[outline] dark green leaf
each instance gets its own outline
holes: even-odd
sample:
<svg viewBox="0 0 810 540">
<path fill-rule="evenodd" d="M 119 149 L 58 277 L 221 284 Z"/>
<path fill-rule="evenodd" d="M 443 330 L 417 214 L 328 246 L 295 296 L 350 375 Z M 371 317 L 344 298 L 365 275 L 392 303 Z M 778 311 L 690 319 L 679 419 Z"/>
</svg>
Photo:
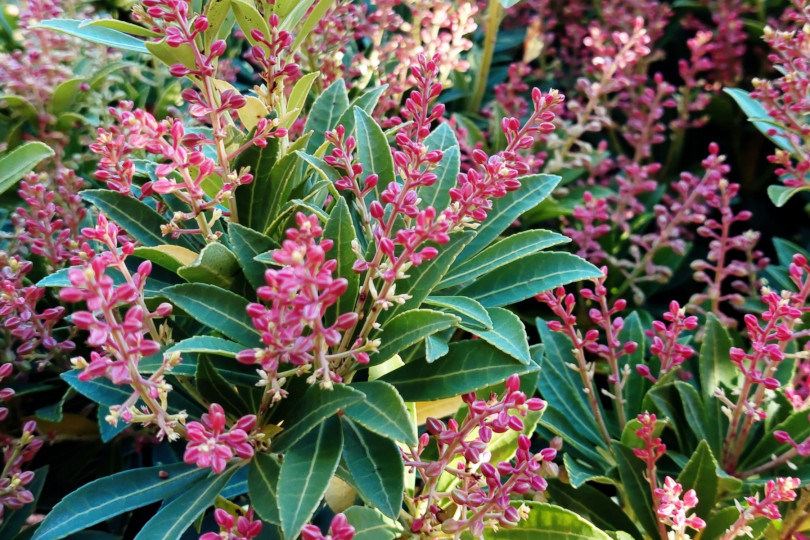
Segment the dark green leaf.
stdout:
<svg viewBox="0 0 810 540">
<path fill-rule="evenodd" d="M 363 177 L 373 174 L 378 174 L 378 185 L 365 196 L 367 205 L 371 200 L 379 199 L 380 193 L 391 183 L 395 181 L 394 164 L 390 146 L 385 135 L 380 127 L 372 117 L 359 107 L 354 107 L 354 112 L 357 143 L 357 160 L 363 167 Z"/>
<path fill-rule="evenodd" d="M 431 206 L 440 211 L 448 206 L 450 202 L 449 190 L 456 186 L 458 175 L 460 171 L 460 152 L 458 142 L 452 128 L 445 123 L 440 125 L 425 139 L 424 143 L 428 150 L 442 150 L 443 158 L 431 172 L 437 176 L 437 180 L 429 186 L 421 186 L 417 191 L 424 207 Z"/>
<path fill-rule="evenodd" d="M 383 513 L 393 519 L 397 519 L 401 508 L 404 488 L 404 475 L 403 464 L 399 449 L 395 442 L 366 429 L 346 417 L 342 420 L 344 441 L 343 458 L 356 486 L 362 497 Z"/>
<path fill-rule="evenodd" d="M 377 381 L 354 383 L 350 386 L 366 395 L 365 399 L 344 409 L 345 415 L 370 430 L 385 437 L 411 445 L 417 445 L 417 432 L 404 401 L 394 387 L 387 383 L 377 380 Z"/>
<path fill-rule="evenodd" d="M 254 230 L 262 231 L 267 220 L 268 202 L 267 193 L 270 174 L 279 157 L 280 144 L 277 138 L 272 137 L 268 140 L 268 144 L 264 147 L 252 145 L 240 154 L 234 166 L 238 169 L 248 167 L 255 180 L 249 184 L 239 186 L 235 192 L 239 221 L 243 225 Z"/>
<path fill-rule="evenodd" d="M 783 207 L 791 198 L 799 193 L 809 191 L 810 187 L 806 186 L 794 187 L 779 185 L 770 185 L 767 189 L 768 196 L 772 203 L 778 208 Z"/>
<path fill-rule="evenodd" d="M 395 386 L 405 401 L 431 401 L 455 396 L 476 390 L 502 381 L 514 374 L 525 374 L 538 370 L 537 365 L 524 366 L 508 355 L 481 340 L 450 343 L 450 352 L 439 361 L 431 364 L 419 362 L 412 362 L 385 375 L 382 380 Z"/>
<path fill-rule="evenodd" d="M 308 142 L 306 152 L 312 155 L 325 141 L 325 132 L 335 128 L 340 117 L 349 107 L 349 101 L 345 83 L 342 79 L 338 79 L 323 92 L 314 102 L 306 121 L 304 133 L 312 131 L 312 135 Z"/>
<path fill-rule="evenodd" d="M 740 511 L 733 506 L 722 509 L 712 515 L 707 521 L 706 527 L 702 532 L 700 536 L 700 540 L 717 540 L 725 535 L 724 534 L 736 521 L 740 515 Z M 759 538 L 771 521 L 764 518 L 757 518 L 746 523 L 750 528 L 750 538 Z"/>
<path fill-rule="evenodd" d="M 449 345 L 447 340 L 445 337 L 434 335 L 426 337 L 425 344 L 425 358 L 428 363 L 432 363 L 446 355 L 449 351 Z"/>
<path fill-rule="evenodd" d="M 718 479 L 717 475 L 718 465 L 706 441 L 702 440 L 676 480 L 683 486 L 684 493 L 691 489 L 695 490 L 699 501 L 694 510 L 696 515 L 703 518 L 707 517 L 714 506 L 718 488 Z"/>
<path fill-rule="evenodd" d="M 630 420 L 634 418 L 640 413 L 644 394 L 651 384 L 649 380 L 639 375 L 635 370 L 636 365 L 643 364 L 647 349 L 646 344 L 646 336 L 638 312 L 634 312 L 625 318 L 624 326 L 617 336 L 621 343 L 633 342 L 637 344 L 637 349 L 632 353 L 621 356 L 619 360 L 620 370 L 629 369 L 630 374 L 623 388 L 623 395 L 625 402 L 625 420 Z"/>
<path fill-rule="evenodd" d="M 159 501 L 185 489 L 194 482 L 206 476 L 207 470 L 196 468 L 183 463 L 146 468 L 134 469 L 96 480 L 86 484 L 67 496 L 51 510 L 36 532 L 33 540 L 56 540 L 133 509 Z"/>
<path fill-rule="evenodd" d="M 2 523 L 0 523 L 0 538 L 14 538 L 15 534 L 18 532 L 35 509 L 49 469 L 47 465 L 34 470 L 34 478 L 26 487 L 33 497 L 33 502 L 27 504 L 17 510 L 5 509 Z"/>
<path fill-rule="evenodd" d="M 514 313 L 504 308 L 494 307 L 487 310 L 494 326 L 491 330 L 474 332 L 478 337 L 520 361 L 523 365 L 529 365 L 531 361 L 527 335 L 524 325 Z"/>
<path fill-rule="evenodd" d="M 286 452 L 279 474 L 279 486 L 296 486 L 291 490 L 285 490 L 284 496 L 278 498 L 279 511 L 282 528 L 286 538 L 296 538 L 303 525 L 307 523 L 318 506 L 336 470 L 340 459 L 343 443 L 340 421 L 335 417 L 321 423 Z"/>
<path fill-rule="evenodd" d="M 216 403 L 222 406 L 228 415 L 234 417 L 240 417 L 255 412 L 250 396 L 241 394 L 238 388 L 224 378 L 222 374 L 218 372 L 206 355 L 201 355 L 197 363 L 196 386 L 202 397 L 210 403 Z"/>
<path fill-rule="evenodd" d="M 764 106 L 743 89 L 735 88 L 725 88 L 724 92 L 732 97 L 745 114 L 749 121 L 753 123 L 755 127 L 781 149 L 793 154 L 795 150 L 788 139 L 778 134 L 772 136 L 769 132 L 774 129 L 777 133 L 781 130 L 776 125 Z"/>
<path fill-rule="evenodd" d="M 168 221 L 144 203 L 133 197 L 113 191 L 112 190 L 83 190 L 80 195 L 84 200 L 94 205 L 107 215 L 110 220 L 118 225 L 134 238 L 146 246 L 156 246 L 168 244 L 190 247 L 184 236 L 175 239 L 168 235 L 164 237 L 161 232 L 161 226 L 168 225 Z"/>
<path fill-rule="evenodd" d="M 648 535 L 653 538 L 659 538 L 657 519 L 653 510 L 649 485 L 645 477 L 645 467 L 643 461 L 636 457 L 632 450 L 615 441 L 612 446 L 616 460 L 620 477 L 625 490 L 627 503 L 643 526 Z"/>
<path fill-rule="evenodd" d="M 276 458 L 269 454 L 260 453 L 255 455 L 250 464 L 248 479 L 248 486 L 251 504 L 261 518 L 275 524 L 280 524 L 278 505 L 278 486 L 280 466 Z"/>
<path fill-rule="evenodd" d="M 461 296 L 469 296 L 477 300 L 485 307 L 496 307 L 515 303 L 556 287 L 576 281 L 601 277 L 602 273 L 597 267 L 578 257 L 569 253 L 541 252 L 513 261 L 490 273 L 483 276 L 459 292 Z"/>
<path fill-rule="evenodd" d="M 584 485 L 576 489 L 553 478 L 549 483 L 546 492 L 556 504 L 574 512 L 580 516 L 588 518 L 593 524 L 601 529 L 609 531 L 617 530 L 627 532 L 636 540 L 642 540 L 642 536 L 636 525 L 632 521 L 613 500 L 600 491 L 588 485 Z"/>
<path fill-rule="evenodd" d="M 431 296 L 425 299 L 424 303 L 428 305 L 440 308 L 447 312 L 453 313 L 461 318 L 459 326 L 466 329 L 471 332 L 486 330 L 491 330 L 493 327 L 493 322 L 487 310 L 476 301 L 466 297 L 460 296 Z"/>
<path fill-rule="evenodd" d="M 212 285 L 194 283 L 173 286 L 164 290 L 164 296 L 171 302 L 201 323 L 220 332 L 227 337 L 250 347 L 257 346 L 259 342 L 259 333 L 253 326 L 252 321 L 246 312 L 248 302 L 242 297 L 231 292 Z"/>
<path fill-rule="evenodd" d="M 135 540 L 175 540 L 208 508 L 213 505 L 216 498 L 223 489 L 236 469 L 232 467 L 219 475 L 213 474 L 198 481 L 185 490 L 182 495 L 165 506 L 146 523 L 135 538 Z"/>
<path fill-rule="evenodd" d="M 234 253 L 247 279 L 255 289 L 266 284 L 264 277 L 266 266 L 262 263 L 255 260 L 257 255 L 279 247 L 272 239 L 254 230 L 235 223 L 230 223 L 228 227 L 229 237 L 233 247 Z"/>
<path fill-rule="evenodd" d="M 356 237 L 353 223 L 346 200 L 340 197 L 336 203 L 326 223 L 323 234 L 324 238 L 330 239 L 335 243 L 326 256 L 337 261 L 336 275 L 348 281 L 348 286 L 345 292 L 341 294 L 336 303 L 328 309 L 326 317 L 327 324 L 333 324 L 339 314 L 354 312 L 359 286 L 359 274 L 353 271 L 352 267 L 357 258 L 352 249 L 352 243 L 356 241 Z"/>
<path fill-rule="evenodd" d="M 425 309 L 415 309 L 401 313 L 387 321 L 380 332 L 372 337 L 382 341 L 377 353 L 372 358 L 372 366 L 381 363 L 389 359 L 396 354 L 411 346 L 421 342 L 428 336 L 457 325 L 460 319 L 454 315 Z"/>
<path fill-rule="evenodd" d="M 81 394 L 95 402 L 108 407 L 122 403 L 131 396 L 133 391 L 131 387 L 127 385 L 115 385 L 110 380 L 102 378 L 97 378 L 92 380 L 86 381 L 79 380 L 80 369 L 63 372 L 60 377 Z"/>
</svg>

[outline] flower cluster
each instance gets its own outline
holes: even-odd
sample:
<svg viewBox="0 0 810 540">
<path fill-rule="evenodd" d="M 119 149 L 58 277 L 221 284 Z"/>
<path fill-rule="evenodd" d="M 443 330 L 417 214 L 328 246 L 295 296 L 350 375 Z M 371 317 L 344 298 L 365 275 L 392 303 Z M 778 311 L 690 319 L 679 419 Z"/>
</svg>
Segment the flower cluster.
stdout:
<svg viewBox="0 0 810 540">
<path fill-rule="evenodd" d="M 446 424 L 435 418 L 427 419 L 427 431 L 420 438 L 418 447 L 403 450 L 403 458 L 406 466 L 416 470 L 423 483 L 420 493 L 407 503 L 412 513 L 411 532 L 429 534 L 440 531 L 451 534 L 468 529 L 475 538 L 481 538 L 485 528 L 514 526 L 525 517 L 525 509 L 512 507 L 509 494 L 523 494 L 530 490 L 543 491 L 548 484 L 542 475 L 556 472 L 553 462 L 557 452 L 556 448 L 547 448 L 536 454 L 530 452 L 531 440 L 523 434 L 518 435 L 518 448 L 513 462 L 490 463 L 491 455 L 488 446 L 494 435 L 510 431 L 521 432 L 526 428 L 523 419 L 529 412 L 542 410 L 544 402 L 537 398 L 529 398 L 519 390 L 521 380 L 515 374 L 507 380 L 505 392 L 500 396 L 492 395 L 488 401 L 479 399 L 473 394 L 466 394 L 462 398 L 467 407 L 467 415 L 459 422 L 451 418 Z M 429 461 L 421 456 L 432 438 L 437 443 L 439 457 Z M 456 510 L 450 518 L 443 515 L 442 497 L 449 497 L 456 505 Z M 450 481 L 450 492 L 442 495 L 436 491 L 440 481 Z"/>
<path fill-rule="evenodd" d="M 340 343 L 343 332 L 353 327 L 358 317 L 355 312 L 341 314 L 332 325 L 325 325 L 323 319 L 328 308 L 335 304 L 348 287 L 347 279 L 332 277 L 338 263 L 335 259 L 326 259 L 326 254 L 333 246 L 333 240 L 320 238 L 323 232 L 316 216 L 307 216 L 299 212 L 296 216 L 297 227 L 286 231 L 287 238 L 280 249 L 273 253 L 273 260 L 283 267 L 278 270 L 269 268 L 265 274 L 267 285 L 256 290 L 259 298 L 268 303 L 269 307 L 256 303 L 250 304 L 247 309 L 255 327 L 260 331 L 264 347 L 242 351 L 236 358 L 244 364 L 260 364 L 262 372 L 262 383 L 267 386 L 266 392 L 275 403 L 287 394 L 283 387 L 287 375 L 314 370 L 309 380 L 311 384 L 319 380 L 322 386 L 330 388 L 333 382 L 340 382 L 341 378 L 330 363 L 351 355 L 357 362 L 368 363 L 369 344 L 356 343 L 356 348 L 341 356 L 329 355 L 329 349 Z M 279 373 L 280 364 L 291 364 L 296 367 L 289 373 Z"/>
<path fill-rule="evenodd" d="M 706 527 L 706 522 L 693 514 L 687 516 L 688 512 L 697 506 L 698 500 L 695 490 L 691 489 L 684 493 L 683 486 L 667 475 L 663 487 L 655 489 L 654 495 L 657 507 L 656 512 L 658 519 L 671 528 L 673 533 L 667 537 L 673 540 L 687 540 L 691 538 L 686 532 L 687 527 L 697 531 Z"/>
<path fill-rule="evenodd" d="M 214 518 L 216 522 L 220 527 L 220 533 L 211 532 L 205 533 L 200 536 L 199 540 L 251 540 L 259 535 L 262 529 L 262 520 L 253 520 L 253 509 L 248 510 L 245 515 L 240 515 L 236 518 L 225 510 L 219 508 L 214 511 Z"/>
<path fill-rule="evenodd" d="M 355 533 L 355 528 L 349 524 L 344 514 L 338 513 L 333 518 L 330 525 L 328 533 L 325 537 L 317 527 L 310 524 L 304 526 L 301 532 L 301 540 L 353 540 Z"/>
<path fill-rule="evenodd" d="M 651 351 L 653 355 L 659 358 L 660 364 L 659 378 L 664 374 L 678 367 L 694 355 L 695 351 L 689 346 L 679 342 L 683 332 L 695 330 L 698 325 L 698 318 L 694 316 L 687 316 L 685 309 L 681 308 L 677 301 L 672 300 L 669 306 L 669 311 L 663 314 L 664 321 L 653 321 L 651 330 L 647 330 L 647 335 L 652 337 Z M 638 373 L 654 382 L 658 380 L 651 374 L 649 367 L 644 364 L 640 364 L 635 367 Z"/>
<path fill-rule="evenodd" d="M 202 415 L 200 422 L 189 422 L 186 426 L 186 435 L 188 442 L 183 459 L 187 464 L 195 464 L 201 468 L 211 468 L 217 475 L 224 471 L 228 463 L 235 455 L 242 459 L 249 459 L 254 455 L 254 450 L 249 440 L 249 434 L 256 425 L 256 415 L 246 415 L 239 419 L 230 430 L 226 430 L 226 419 L 224 409 L 218 404 L 214 403 L 209 406 L 208 413 Z M 247 521 L 246 527 L 252 530 L 254 526 Z"/>
<path fill-rule="evenodd" d="M 0 478 L 0 518 L 2 518 L 5 509 L 18 510 L 35 499 L 32 494 L 26 487 L 33 481 L 35 474 L 31 471 L 22 470 L 23 465 L 31 461 L 42 446 L 43 440 L 34 436 L 37 426 L 35 421 L 29 421 L 24 424 L 22 433 L 19 438 L 13 439 L 4 434 L 0 434 L 2 441 L 4 463 L 3 472 Z"/>
<path fill-rule="evenodd" d="M 737 503 L 740 514 L 738 518 L 730 528 L 721 536 L 721 540 L 731 540 L 741 536 L 750 535 L 750 522 L 760 516 L 772 520 L 779 520 L 782 516 L 776 503 L 789 502 L 796 499 L 796 491 L 801 485 L 799 478 L 789 477 L 781 477 L 767 482 L 764 496 L 761 501 L 758 493 L 745 498 L 746 506 L 744 507 Z"/>
</svg>

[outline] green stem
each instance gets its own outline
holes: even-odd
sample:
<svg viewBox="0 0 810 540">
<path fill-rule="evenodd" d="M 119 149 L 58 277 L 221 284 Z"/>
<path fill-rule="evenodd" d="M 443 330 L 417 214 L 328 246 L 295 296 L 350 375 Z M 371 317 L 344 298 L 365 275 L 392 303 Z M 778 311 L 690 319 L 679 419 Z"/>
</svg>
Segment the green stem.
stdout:
<svg viewBox="0 0 810 540">
<path fill-rule="evenodd" d="M 473 95 L 468 105 L 468 112 L 472 113 L 476 113 L 480 111 L 481 106 L 486 88 L 499 28 L 502 11 L 502 7 L 499 0 L 489 0 L 487 20 L 487 24 L 485 32 L 484 45 L 479 71 L 475 82 Z"/>
</svg>

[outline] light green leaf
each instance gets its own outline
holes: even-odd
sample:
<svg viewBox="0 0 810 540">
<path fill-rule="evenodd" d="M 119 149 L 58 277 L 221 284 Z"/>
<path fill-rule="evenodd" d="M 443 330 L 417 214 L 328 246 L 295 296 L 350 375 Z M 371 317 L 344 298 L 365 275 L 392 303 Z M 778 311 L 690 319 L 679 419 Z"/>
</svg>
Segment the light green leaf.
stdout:
<svg viewBox="0 0 810 540">
<path fill-rule="evenodd" d="M 344 514 L 349 522 L 355 529 L 353 540 L 392 540 L 398 536 L 399 532 L 394 523 L 388 520 L 377 511 L 371 508 L 363 506 L 352 506 L 345 511 Z"/>
<path fill-rule="evenodd" d="M 419 362 L 412 362 L 385 375 L 380 379 L 395 386 L 405 401 L 431 401 L 455 396 L 476 390 L 505 380 L 512 374 L 521 375 L 539 370 L 537 365 L 524 366 L 511 357 L 483 341 L 478 340 L 457 342 L 450 344 L 450 352 L 439 361 L 431 364 Z"/>
<path fill-rule="evenodd" d="M 253 326 L 251 318 L 247 315 L 246 310 L 248 304 L 247 300 L 236 294 L 212 285 L 197 283 L 172 286 L 164 290 L 164 296 L 176 306 L 201 323 L 220 332 L 225 336 L 249 347 L 256 347 L 260 342 L 259 333 Z"/>
<path fill-rule="evenodd" d="M 284 496 L 277 498 L 281 524 L 286 538 L 296 538 L 304 524 L 309 520 L 319 504 L 338 466 L 343 445 L 343 439 L 340 421 L 335 417 L 320 424 L 286 452 L 279 474 L 279 486 L 296 486 L 293 490 L 285 490 Z"/>
<path fill-rule="evenodd" d="M 432 363 L 446 355 L 449 351 L 449 345 L 447 340 L 440 336 L 432 335 L 425 339 L 425 359 L 428 363 Z"/>
<path fill-rule="evenodd" d="M 370 430 L 382 436 L 411 445 L 417 445 L 417 432 L 411 416 L 402 398 L 393 386 L 378 379 L 377 381 L 354 383 L 350 386 L 366 395 L 365 399 L 347 407 L 343 410 L 345 415 Z"/>
<path fill-rule="evenodd" d="M 84 78 L 73 78 L 62 82 L 55 88 L 49 104 L 50 112 L 55 115 L 59 115 L 75 107 L 76 98 L 81 94 L 80 85 L 86 82 Z"/>
<path fill-rule="evenodd" d="M 312 155 L 325 141 L 325 132 L 334 129 L 337 121 L 349 107 L 349 101 L 345 83 L 342 79 L 338 79 L 323 92 L 314 102 L 307 118 L 303 133 L 312 132 L 312 136 L 307 144 L 306 151 Z"/>
<path fill-rule="evenodd" d="M 458 315 L 461 319 L 459 326 L 466 329 L 471 332 L 475 332 L 487 330 L 491 330 L 493 326 L 493 322 L 487 310 L 476 301 L 466 297 L 460 296 L 431 296 L 425 299 L 424 303 L 431 306 L 437 307 L 445 311 Z"/>
<path fill-rule="evenodd" d="M 213 42 L 218 39 L 222 39 L 229 34 L 233 26 L 235 17 L 231 15 L 231 0 L 210 0 L 206 2 L 204 13 L 209 22 L 209 26 L 203 33 L 205 47 L 208 49 Z"/>
<path fill-rule="evenodd" d="M 588 518 L 594 525 L 604 530 L 613 531 L 627 531 L 629 537 L 638 540 L 642 540 L 642 536 L 636 525 L 632 521 L 612 499 L 594 487 L 584 485 L 576 489 L 556 479 L 550 479 L 546 492 L 553 502 L 570 510 L 582 517 Z"/>
<path fill-rule="evenodd" d="M 108 28 L 123 33 L 148 38 L 153 38 L 160 37 L 161 34 L 143 26 L 116 19 L 95 19 L 93 20 L 86 20 L 81 22 L 78 29 L 91 28 Z"/>
<path fill-rule="evenodd" d="M 185 353 L 199 353 L 223 356 L 231 358 L 235 358 L 238 353 L 245 349 L 245 346 L 225 339 L 209 336 L 194 336 L 176 343 L 166 350 L 166 354 L 170 354 L 174 352 Z"/>
<path fill-rule="evenodd" d="M 253 507 L 261 518 L 272 523 L 280 525 L 280 519 L 278 507 L 278 485 L 280 470 L 280 466 L 276 458 L 269 454 L 257 453 L 250 464 L 248 476 L 248 487 L 251 503 Z"/>
<path fill-rule="evenodd" d="M 299 441 L 314 428 L 320 425 L 341 410 L 361 401 L 365 398 L 363 393 L 350 386 L 343 384 L 335 384 L 331 390 L 321 388 L 317 385 L 312 385 L 297 399 L 288 399 L 284 401 L 275 416 L 284 420 L 284 431 L 272 441 L 272 451 L 284 451 L 298 445 Z"/>
<path fill-rule="evenodd" d="M 294 85 L 287 103 L 287 109 L 288 113 L 298 109 L 298 112 L 286 116 L 280 126 L 286 128 L 290 128 L 295 121 L 300 115 L 306 105 L 306 101 L 313 83 L 321 74 L 317 71 L 303 76 Z M 330 2 L 322 2 L 327 4 Z"/>
<path fill-rule="evenodd" d="M 68 495 L 51 510 L 35 533 L 33 540 L 57 540 L 123 513 L 161 500 L 181 491 L 194 482 L 206 476 L 208 471 L 181 463 L 129 470 L 96 480 L 86 484 Z M 161 472 L 169 473 L 167 477 Z"/>
<path fill-rule="evenodd" d="M 790 153 L 794 153 L 795 150 L 788 139 L 780 135 L 770 135 L 769 131 L 775 129 L 777 132 L 782 131 L 777 127 L 765 108 L 760 102 L 751 97 L 750 93 L 742 89 L 736 88 L 724 88 L 724 92 L 732 97 L 745 114 L 750 122 L 764 135 L 780 148 Z"/>
<path fill-rule="evenodd" d="M 175 540 L 181 536 L 205 510 L 211 506 L 236 470 L 236 468 L 232 467 L 217 475 L 212 473 L 209 477 L 201 479 L 185 490 L 182 495 L 171 502 L 158 511 L 143 527 L 134 540 Z"/>
<path fill-rule="evenodd" d="M 38 165 L 42 161 L 50 157 L 54 156 L 54 151 L 44 143 L 37 141 L 33 141 L 24 144 L 16 148 L 4 156 L 0 157 L 0 195 L 12 187 L 24 176 Z"/>
<path fill-rule="evenodd" d="M 577 281 L 602 277 L 601 271 L 590 263 L 572 254 L 559 252 L 541 252 L 510 262 L 497 270 L 485 275 L 459 292 L 460 296 L 469 296 L 477 300 L 485 307 L 496 307 L 515 303 L 556 287 Z"/>
<path fill-rule="evenodd" d="M 148 54 L 149 52 L 145 46 L 143 41 L 117 30 L 100 26 L 91 26 L 83 24 L 90 21 L 82 21 L 70 19 L 48 19 L 40 22 L 32 27 L 37 28 L 46 28 L 91 42 L 126 51 Z"/>
<path fill-rule="evenodd" d="M 372 432 L 344 417 L 342 421 L 344 438 L 343 459 L 355 485 L 362 497 L 390 518 L 394 519 L 398 517 L 402 505 L 404 486 L 404 473 L 403 462 L 397 444 L 390 439 Z"/>
<path fill-rule="evenodd" d="M 458 266 L 454 266 L 449 273 L 442 281 L 437 289 L 468 283 L 511 262 L 553 246 L 569 242 L 569 238 L 553 232 L 544 230 L 528 230 L 513 235 L 498 241 Z"/>
<path fill-rule="evenodd" d="M 133 254 L 142 258 L 147 259 L 156 264 L 173 272 L 185 265 L 192 263 L 200 254 L 185 247 L 167 244 L 152 247 L 142 246 L 136 247 Z"/>
<path fill-rule="evenodd" d="M 190 247 L 187 240 L 182 236 L 176 239 L 169 235 L 164 237 L 161 232 L 161 226 L 168 225 L 168 221 L 146 204 L 135 198 L 115 191 L 98 189 L 81 191 L 81 197 L 86 201 L 94 205 L 107 215 L 110 220 L 116 223 L 129 234 L 144 245 L 152 247 L 168 244 Z"/>
<path fill-rule="evenodd" d="M 791 198 L 801 192 L 810 191 L 810 187 L 806 186 L 792 187 L 780 185 L 770 185 L 767 189 L 767 193 L 769 198 L 774 205 L 779 208 L 783 207 Z"/>
<path fill-rule="evenodd" d="M 204 283 L 226 288 L 230 286 L 239 268 L 239 264 L 235 255 L 225 246 L 215 241 L 206 245 L 195 260 L 190 264 L 177 268 L 177 274 L 188 282 L 195 283 Z"/>
<path fill-rule="evenodd" d="M 530 507 L 530 513 L 528 519 L 521 521 L 515 528 L 500 529 L 496 532 L 489 530 L 485 531 L 484 538 L 488 540 L 611 540 L 608 535 L 572 511 L 553 505 L 528 501 L 521 501 Z M 472 538 L 467 535 L 461 537 L 467 539 Z"/>
<path fill-rule="evenodd" d="M 376 365 L 385 361 L 401 351 L 424 340 L 428 336 L 457 325 L 460 319 L 454 315 L 425 309 L 417 309 L 406 311 L 387 321 L 380 332 L 372 337 L 381 340 L 381 345 L 372 358 L 371 365 Z"/>
<path fill-rule="evenodd" d="M 252 45 L 261 47 L 265 49 L 265 53 L 270 53 L 264 44 L 255 40 L 251 35 L 251 31 L 256 29 L 262 32 L 265 38 L 269 40 L 271 36 L 271 32 L 267 22 L 254 6 L 252 1 L 248 0 L 231 0 L 231 7 L 236 19 L 236 22 L 244 34 L 246 38 Z"/>
<path fill-rule="evenodd" d="M 291 47 L 291 52 L 296 52 L 302 42 L 321 20 L 332 5 L 335 0 L 319 0 L 307 17 L 305 21 L 299 27 L 300 16 L 297 21 L 293 22 L 292 14 L 284 19 L 283 25 L 288 31 L 296 30 L 295 38 Z M 304 1 L 299 0 L 299 5 L 311 4 L 312 0 Z M 304 13 L 307 9 L 305 6 L 303 9 Z"/>
<path fill-rule="evenodd" d="M 545 199 L 556 187 L 560 180 L 559 176 L 537 174 L 519 178 L 522 184 L 521 188 L 493 201 L 493 206 L 486 219 L 476 230 L 475 237 L 459 256 L 455 264 L 459 265 L 489 245 L 525 212 L 533 208 Z"/>
</svg>

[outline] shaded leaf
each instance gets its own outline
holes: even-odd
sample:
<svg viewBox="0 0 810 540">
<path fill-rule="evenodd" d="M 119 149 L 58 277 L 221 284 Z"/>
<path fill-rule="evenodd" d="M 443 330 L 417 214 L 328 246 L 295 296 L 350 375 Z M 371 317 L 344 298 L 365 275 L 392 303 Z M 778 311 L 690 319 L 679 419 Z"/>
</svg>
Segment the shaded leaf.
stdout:
<svg viewBox="0 0 810 540">
<path fill-rule="evenodd" d="M 248 470 L 248 489 L 252 506 L 261 518 L 275 524 L 280 524 L 278 505 L 278 485 L 280 470 L 280 466 L 276 458 L 269 454 L 259 453 L 253 457 Z"/>
<path fill-rule="evenodd" d="M 366 395 L 365 399 L 347 407 L 343 410 L 345 415 L 370 430 L 385 437 L 411 445 L 417 445 L 417 433 L 410 414 L 403 399 L 392 385 L 379 380 L 375 381 L 354 383 L 350 386 Z"/>
<path fill-rule="evenodd" d="M 34 141 L 23 144 L 0 158 L 0 195 L 12 187 L 26 174 L 32 170 L 42 161 L 54 155 L 54 151 L 50 147 L 39 141 Z M 3 100 L 8 100 L 4 96 Z"/>
</svg>

